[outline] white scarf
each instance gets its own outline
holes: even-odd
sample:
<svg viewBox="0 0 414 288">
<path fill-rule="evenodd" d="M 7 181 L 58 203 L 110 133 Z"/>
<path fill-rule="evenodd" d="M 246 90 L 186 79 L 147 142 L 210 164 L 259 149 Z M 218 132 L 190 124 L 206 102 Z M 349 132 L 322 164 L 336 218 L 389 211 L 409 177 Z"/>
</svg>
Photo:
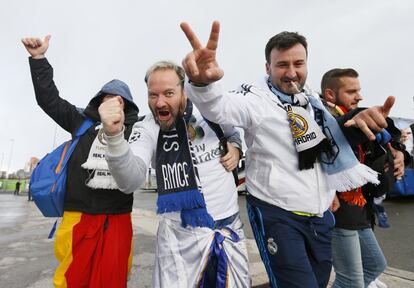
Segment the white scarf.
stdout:
<svg viewBox="0 0 414 288">
<path fill-rule="evenodd" d="M 88 179 L 86 181 L 86 185 L 91 188 L 96 189 L 118 189 L 118 186 L 112 176 L 108 169 L 108 165 L 105 159 L 105 153 L 107 149 L 105 141 L 101 132 L 98 132 L 97 136 L 91 146 L 88 157 L 86 162 L 81 165 L 84 169 L 91 170 L 93 171 L 88 171 L 89 175 Z M 102 128 L 102 123 L 94 129 L 98 130 Z"/>
</svg>

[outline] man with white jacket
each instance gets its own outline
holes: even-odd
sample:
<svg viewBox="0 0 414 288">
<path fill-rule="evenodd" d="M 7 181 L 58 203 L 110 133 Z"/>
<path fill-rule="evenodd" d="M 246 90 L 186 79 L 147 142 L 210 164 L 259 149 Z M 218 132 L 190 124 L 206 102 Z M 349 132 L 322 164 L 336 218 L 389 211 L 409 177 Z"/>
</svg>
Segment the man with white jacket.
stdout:
<svg viewBox="0 0 414 288">
<path fill-rule="evenodd" d="M 361 112 L 352 119 L 344 119 L 338 124 L 333 118 L 328 116 L 318 96 L 305 86 L 307 75 L 307 40 L 297 33 L 283 32 L 272 37 L 266 46 L 266 76 L 256 85 L 244 84 L 236 91 L 224 92 L 216 81 L 220 80 L 224 73 L 218 65 L 215 57 L 219 33 L 219 23 L 214 21 L 207 46 L 203 47 L 187 23 L 182 23 L 181 27 L 193 48 L 182 63 L 189 79 L 186 85 L 186 93 L 206 118 L 220 124 L 230 124 L 244 129 L 247 148 L 246 155 L 246 185 L 248 190 L 247 205 L 249 217 L 259 250 L 270 280 L 271 287 L 326 287 L 331 269 L 331 232 L 335 221 L 329 209 L 336 191 L 345 191 L 351 187 L 358 187 L 368 182 L 378 183 L 375 172 L 360 164 L 353 156 L 342 130 L 346 129 L 350 133 L 364 133 L 371 139 L 375 137 L 371 130 L 377 131 L 386 126 L 385 118 L 393 104 L 394 98 L 390 97 L 383 106 L 374 107 Z M 341 129 L 344 125 L 351 128 Z"/>
<path fill-rule="evenodd" d="M 236 147 L 241 149 L 241 140 L 238 132 L 231 126 L 219 126 L 206 120 L 187 98 L 184 92 L 184 84 L 185 74 L 182 68 L 170 62 L 160 60 L 148 69 L 145 79 L 148 89 L 148 103 L 152 113 L 135 124 L 128 144 L 123 138 L 123 112 L 117 100 L 109 101 L 100 106 L 99 111 L 102 119 L 104 135 L 107 145 L 106 159 L 110 170 L 121 191 L 128 194 L 136 190 L 142 183 L 150 162 L 156 171 L 158 196 L 157 203 L 157 213 L 162 214 L 157 234 L 155 265 L 153 280 L 153 287 L 223 287 L 250 287 L 246 243 L 239 212 L 236 187 L 232 172 L 238 163 L 240 154 Z M 228 137 L 227 153 L 223 141 L 223 136 Z"/>
</svg>

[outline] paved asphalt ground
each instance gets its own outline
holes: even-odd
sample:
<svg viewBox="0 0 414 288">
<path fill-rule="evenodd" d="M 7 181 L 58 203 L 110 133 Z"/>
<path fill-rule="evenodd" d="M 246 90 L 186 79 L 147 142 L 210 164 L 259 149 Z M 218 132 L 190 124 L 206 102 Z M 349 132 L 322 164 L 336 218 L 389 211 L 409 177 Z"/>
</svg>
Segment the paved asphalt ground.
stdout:
<svg viewBox="0 0 414 288">
<path fill-rule="evenodd" d="M 17 288 L 29 287 L 34 288 L 45 288 L 52 287 L 51 279 L 57 263 L 53 254 L 53 241 L 46 238 L 54 220 L 43 217 L 32 202 L 27 201 L 26 195 L 18 196 L 13 196 L 11 192 L 0 192 L 0 287 Z M 384 203 L 390 218 L 391 229 L 376 229 L 377 236 L 387 258 L 389 267 L 380 278 L 391 287 L 414 287 L 414 245 L 412 241 L 414 234 L 414 198 L 388 200 Z M 147 192 L 135 193 L 133 218 L 134 232 L 134 256 L 132 269 L 128 287 L 151 287 L 151 277 L 153 266 L 155 247 L 154 248 L 155 235 L 158 223 L 158 218 L 154 213 L 156 194 Z M 245 223 L 249 254 L 250 264 L 254 285 L 268 288 L 266 275 L 255 245 L 245 213 L 245 198 L 240 195 L 239 200 L 242 217 Z"/>
</svg>

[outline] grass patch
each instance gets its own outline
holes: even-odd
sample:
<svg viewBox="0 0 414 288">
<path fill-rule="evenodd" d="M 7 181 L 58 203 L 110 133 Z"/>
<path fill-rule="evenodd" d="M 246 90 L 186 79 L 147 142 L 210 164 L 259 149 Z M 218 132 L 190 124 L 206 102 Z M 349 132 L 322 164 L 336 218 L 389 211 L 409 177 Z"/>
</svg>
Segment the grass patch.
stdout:
<svg viewBox="0 0 414 288">
<path fill-rule="evenodd" d="M 13 191 L 15 190 L 16 186 L 17 179 L 0 179 L 0 190 Z M 21 181 L 20 192 L 27 191 L 28 189 L 29 179 L 22 179 L 21 178 L 20 183 Z"/>
</svg>

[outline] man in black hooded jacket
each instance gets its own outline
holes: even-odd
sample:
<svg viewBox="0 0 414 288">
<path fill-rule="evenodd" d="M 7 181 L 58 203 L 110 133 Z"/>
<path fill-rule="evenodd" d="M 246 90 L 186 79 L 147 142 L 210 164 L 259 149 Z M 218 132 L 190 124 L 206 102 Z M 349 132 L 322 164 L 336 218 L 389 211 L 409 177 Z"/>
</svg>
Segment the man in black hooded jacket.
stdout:
<svg viewBox="0 0 414 288">
<path fill-rule="evenodd" d="M 104 85 L 102 89 L 93 97 L 86 108 L 82 111 L 67 101 L 61 98 L 53 80 L 53 69 L 45 57 L 49 44 L 50 37 L 48 34 L 43 41 L 38 38 L 25 38 L 21 40 L 31 56 L 29 62 L 37 103 L 50 117 L 73 137 L 86 118 L 91 118 L 95 122 L 80 139 L 68 163 L 67 178 L 67 187 L 64 204 L 64 215 L 56 235 L 55 246 L 55 254 L 59 264 L 53 279 L 55 287 L 126 287 L 127 278 L 131 265 L 132 257 L 132 230 L 131 215 L 133 200 L 133 194 L 125 194 L 120 191 L 108 170 L 105 158 L 105 143 L 100 136 L 99 130 L 101 126 L 98 108 L 101 103 L 116 96 L 124 107 L 125 119 L 125 138 L 128 139 L 133 125 L 138 119 L 138 108 L 134 103 L 128 86 L 120 80 L 113 80 Z"/>
<path fill-rule="evenodd" d="M 385 134 L 378 134 L 377 141 L 370 141 L 361 134 L 357 133 L 347 133 L 347 139 L 360 162 L 370 167 L 379 173 L 380 184 L 375 186 L 369 183 L 359 188 L 345 192 L 337 193 L 337 200 L 340 206 L 334 213 L 336 221 L 332 239 L 332 247 L 333 265 L 337 274 L 332 287 L 384 287 L 382 282 L 376 278 L 386 269 L 386 260 L 373 232 L 373 226 L 375 221 L 373 207 L 375 197 L 380 197 L 391 189 L 395 181 L 394 177 L 402 177 L 404 169 L 404 156 L 401 145 L 397 142 L 400 137 L 400 131 L 395 126 L 391 118 L 386 118 L 387 126 L 386 131 L 391 139 L 385 141 L 380 139 L 380 135 L 385 139 Z M 325 72 L 321 82 L 321 92 L 327 108 L 333 116 L 341 121 L 345 121 L 363 110 L 359 105 L 362 98 L 358 72 L 351 68 L 336 68 Z"/>
</svg>

